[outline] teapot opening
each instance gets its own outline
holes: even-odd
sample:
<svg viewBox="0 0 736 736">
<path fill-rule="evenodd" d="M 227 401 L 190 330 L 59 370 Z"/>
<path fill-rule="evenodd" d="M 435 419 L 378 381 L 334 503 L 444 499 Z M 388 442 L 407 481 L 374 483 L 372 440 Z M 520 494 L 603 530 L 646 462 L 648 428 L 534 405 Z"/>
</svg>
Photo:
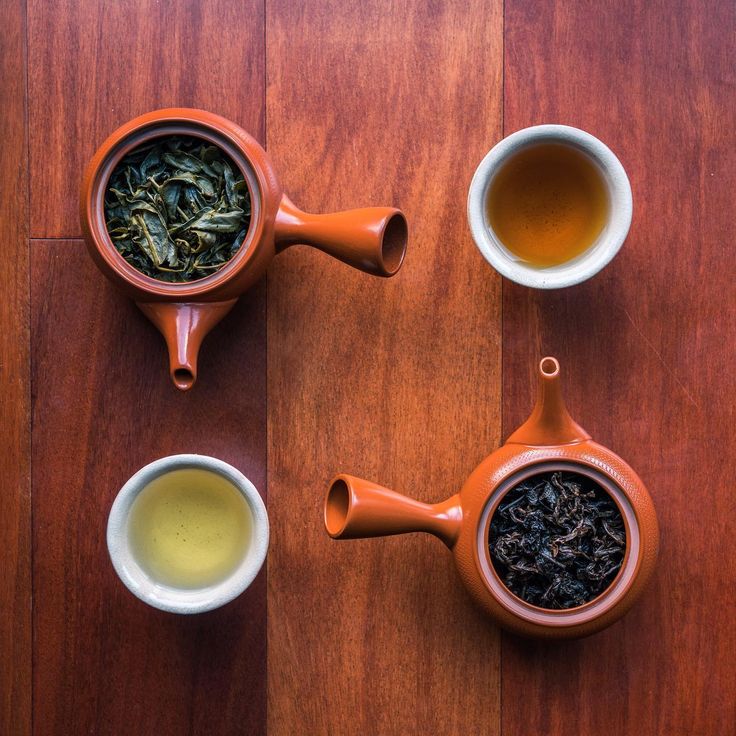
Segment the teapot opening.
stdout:
<svg viewBox="0 0 736 736">
<path fill-rule="evenodd" d="M 177 388 L 181 390 L 187 390 L 191 388 L 195 381 L 195 376 L 191 370 L 184 368 L 176 368 L 172 374 L 172 379 Z"/>
<path fill-rule="evenodd" d="M 329 535 L 333 537 L 337 537 L 341 534 L 345 527 L 350 507 L 350 492 L 347 483 L 342 479 L 338 478 L 329 488 L 325 507 L 325 524 Z"/>
<path fill-rule="evenodd" d="M 637 518 L 629 500 L 616 482 L 595 469 L 577 462 L 557 462 L 535 463 L 505 479 L 488 498 L 479 523 L 477 538 L 477 557 L 483 577 L 497 600 L 508 610 L 527 621 L 562 627 L 585 620 L 595 618 L 616 605 L 630 587 L 639 564 L 640 546 L 640 534 Z M 516 595 L 503 581 L 491 557 L 489 542 L 491 534 L 491 523 L 498 508 L 507 494 L 525 480 L 557 471 L 561 471 L 587 477 L 601 488 L 616 506 L 624 524 L 625 546 L 624 558 L 614 577 L 599 594 L 578 606 L 567 608 L 548 608 L 533 604 Z"/>
<path fill-rule="evenodd" d="M 542 373 L 546 376 L 550 378 L 556 377 L 558 374 L 560 369 L 559 362 L 555 358 L 550 356 L 551 357 L 546 357 L 541 361 L 540 366 Z"/>
<path fill-rule="evenodd" d="M 383 233 L 381 248 L 381 255 L 385 272 L 390 275 L 396 273 L 402 265 L 406 250 L 406 244 L 408 236 L 408 230 L 406 220 L 402 214 L 397 213 L 388 220 Z"/>
<path fill-rule="evenodd" d="M 116 132 L 117 140 L 111 143 L 98 165 L 90 184 L 89 195 L 82 200 L 82 220 L 86 225 L 98 256 L 117 276 L 143 293 L 175 297 L 185 292 L 189 298 L 207 293 L 235 276 L 252 257 L 255 244 L 262 229 L 262 214 L 261 191 L 253 164 L 243 151 L 225 133 L 201 121 L 175 117 L 168 120 L 155 120 L 133 125 L 137 120 L 126 126 L 128 130 Z M 193 138 L 217 147 L 242 174 L 249 195 L 251 208 L 245 235 L 240 246 L 230 259 L 214 272 L 188 281 L 172 282 L 153 278 L 129 263 L 115 246 L 107 228 L 105 208 L 105 198 L 113 173 L 125 156 L 143 146 L 171 137 Z"/>
<path fill-rule="evenodd" d="M 623 517 L 611 496 L 595 481 L 586 474 L 573 471 L 548 471 L 530 476 L 507 491 L 491 518 L 488 541 L 492 562 L 496 572 L 512 593 L 533 605 L 548 609 L 569 609 L 588 603 L 609 587 L 623 562 L 626 542 Z"/>
</svg>

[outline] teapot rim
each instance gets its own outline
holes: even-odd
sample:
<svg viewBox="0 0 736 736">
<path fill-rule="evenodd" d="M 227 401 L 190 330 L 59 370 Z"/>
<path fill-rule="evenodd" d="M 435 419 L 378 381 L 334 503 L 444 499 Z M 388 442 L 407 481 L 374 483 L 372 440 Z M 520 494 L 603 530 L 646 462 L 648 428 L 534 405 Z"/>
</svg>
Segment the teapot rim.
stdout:
<svg viewBox="0 0 736 736">
<path fill-rule="evenodd" d="M 207 296 L 236 277 L 253 258 L 263 234 L 265 213 L 264 200 L 265 188 L 261 173 L 245 149 L 243 143 L 228 127 L 236 125 L 218 115 L 194 108 L 165 108 L 135 117 L 115 130 L 98 148 L 88 166 L 82 191 L 82 223 L 89 236 L 86 240 L 103 262 L 106 269 L 139 292 L 138 300 L 166 300 L 179 301 Z M 182 283 L 170 283 L 149 277 L 128 263 L 116 249 L 108 233 L 104 215 L 104 198 L 110 176 L 121 159 L 132 150 L 150 140 L 171 135 L 186 135 L 199 138 L 217 146 L 226 153 L 244 176 L 251 200 L 251 214 L 247 233 L 237 253 L 216 272 L 209 276 Z"/>
<path fill-rule="evenodd" d="M 620 603 L 634 583 L 641 565 L 641 535 L 638 515 L 625 490 L 616 480 L 582 459 L 576 458 L 542 458 L 536 459 L 505 476 L 492 490 L 484 502 L 475 531 L 474 553 L 476 566 L 485 587 L 497 602 L 512 615 L 531 624 L 557 628 L 578 626 L 603 616 Z M 626 533 L 626 548 L 621 566 L 613 580 L 600 594 L 580 606 L 564 609 L 549 609 L 529 603 L 516 595 L 508 589 L 499 576 L 491 559 L 488 544 L 490 524 L 496 509 L 505 495 L 521 482 L 529 477 L 558 470 L 578 473 L 595 481 L 612 499 L 621 513 Z"/>
</svg>

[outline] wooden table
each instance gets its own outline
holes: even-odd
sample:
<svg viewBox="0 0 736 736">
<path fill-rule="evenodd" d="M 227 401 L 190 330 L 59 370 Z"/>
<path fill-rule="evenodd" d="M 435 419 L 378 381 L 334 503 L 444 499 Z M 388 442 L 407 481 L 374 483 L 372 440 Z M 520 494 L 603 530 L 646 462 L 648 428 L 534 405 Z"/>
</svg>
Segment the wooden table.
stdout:
<svg viewBox="0 0 736 736">
<path fill-rule="evenodd" d="M 733 228 L 736 4 L 729 2 L 559 2 L 480 0 L 451 3 L 183 1 L 6 0 L 2 5 L 0 203 L 3 224 L 0 321 L 3 444 L 0 507 L 0 733 L 9 735 L 164 734 L 568 734 L 733 735 L 736 697 L 734 604 L 735 416 Z M 502 634 L 470 603 L 441 544 L 422 536 L 335 543 L 323 532 L 320 510 L 327 480 L 341 469 L 433 501 L 446 498 L 525 416 L 532 402 L 534 362 L 548 352 L 561 359 L 570 411 L 594 437 L 627 458 L 647 483 L 657 504 L 662 530 L 661 559 L 651 588 L 625 619 L 591 639 L 547 646 Z M 173 105 L 202 107 L 237 121 L 267 146 L 294 201 L 317 212 L 370 204 L 400 205 L 410 220 L 410 248 L 401 274 L 389 281 L 371 278 L 306 248 L 287 252 L 204 344 L 197 387 L 181 395 L 168 382 L 163 339 L 93 266 L 80 239 L 77 200 L 81 171 L 95 148 L 117 126 L 141 112 Z M 579 287 L 543 294 L 500 280 L 473 246 L 465 218 L 466 191 L 477 162 L 502 135 L 542 121 L 568 123 L 597 134 L 619 155 L 632 180 L 636 211 L 627 244 L 605 272 Z M 238 601 L 211 614 L 181 619 L 150 609 L 126 592 L 108 562 L 104 536 L 107 513 L 118 488 L 135 470 L 158 456 L 189 451 L 213 454 L 240 467 L 267 498 L 273 534 L 267 569 Z"/>
</svg>

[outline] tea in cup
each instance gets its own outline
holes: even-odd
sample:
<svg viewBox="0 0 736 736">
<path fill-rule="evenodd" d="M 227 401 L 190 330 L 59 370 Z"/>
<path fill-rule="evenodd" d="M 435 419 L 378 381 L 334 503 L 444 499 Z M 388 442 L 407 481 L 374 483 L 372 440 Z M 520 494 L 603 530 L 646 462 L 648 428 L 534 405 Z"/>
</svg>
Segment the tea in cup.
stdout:
<svg viewBox="0 0 736 736">
<path fill-rule="evenodd" d="M 161 610 L 179 613 L 198 613 L 216 608 L 235 598 L 249 586 L 265 560 L 269 536 L 268 516 L 263 501 L 252 483 L 233 467 L 215 458 L 197 455 L 177 455 L 158 460 L 144 467 L 126 483 L 116 497 L 109 516 L 107 532 L 108 548 L 114 568 L 125 585 L 141 600 Z"/>
<path fill-rule="evenodd" d="M 518 131 L 498 143 L 484 158 L 473 177 L 468 198 L 468 217 L 473 237 L 482 254 L 498 272 L 517 283 L 538 288 L 558 288 L 573 285 L 589 278 L 602 269 L 616 254 L 626 238 L 632 218 L 632 196 L 628 178 L 618 158 L 597 138 L 579 129 L 560 125 L 541 125 Z"/>
</svg>

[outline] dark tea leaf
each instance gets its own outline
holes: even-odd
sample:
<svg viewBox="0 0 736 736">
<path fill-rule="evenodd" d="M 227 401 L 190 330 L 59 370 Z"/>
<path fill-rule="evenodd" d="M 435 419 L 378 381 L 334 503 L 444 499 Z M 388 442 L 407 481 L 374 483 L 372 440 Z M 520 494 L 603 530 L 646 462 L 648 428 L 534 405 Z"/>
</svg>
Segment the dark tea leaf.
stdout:
<svg viewBox="0 0 736 736">
<path fill-rule="evenodd" d="M 251 214 L 249 193 L 242 173 L 219 148 L 196 138 L 175 136 L 157 140 L 135 149 L 121 160 L 111 176 L 106 194 L 105 207 L 107 230 L 116 248 L 131 265 L 148 276 L 167 282 L 187 282 L 210 275 L 227 263 L 241 247 L 247 233 Z"/>
<path fill-rule="evenodd" d="M 607 493 L 589 477 L 573 473 L 556 472 L 537 475 L 521 483 L 506 494 L 494 513 L 489 532 L 489 551 L 496 572 L 512 593 L 531 604 L 550 609 L 564 609 L 582 605 L 601 594 L 614 579 L 622 564 L 626 545 L 625 527 L 619 509 Z"/>
</svg>

